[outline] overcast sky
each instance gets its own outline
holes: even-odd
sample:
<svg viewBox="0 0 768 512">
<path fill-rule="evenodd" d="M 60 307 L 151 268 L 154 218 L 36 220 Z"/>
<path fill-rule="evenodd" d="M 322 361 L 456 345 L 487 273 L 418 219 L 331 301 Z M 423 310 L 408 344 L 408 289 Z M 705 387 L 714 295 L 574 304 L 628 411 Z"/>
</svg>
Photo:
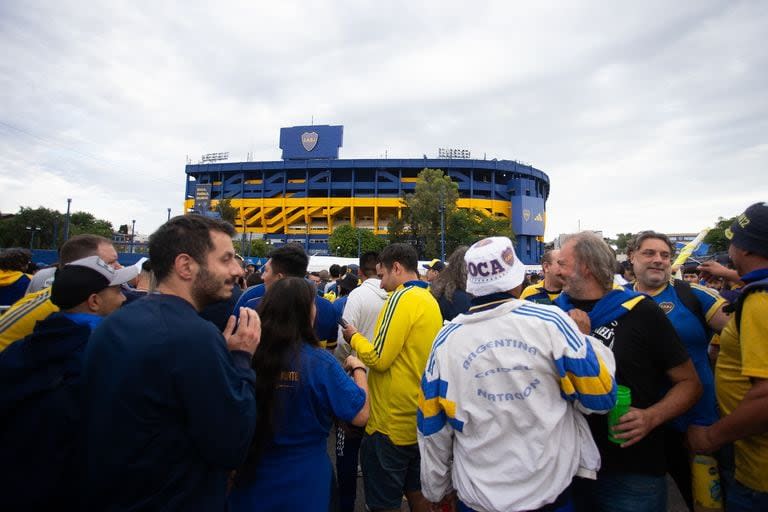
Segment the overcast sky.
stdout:
<svg viewBox="0 0 768 512">
<path fill-rule="evenodd" d="M 118 225 L 135 219 L 137 232 L 148 234 L 183 206 L 186 155 L 197 161 L 202 153 L 229 151 L 233 160 L 280 160 L 279 127 L 314 123 L 345 125 L 342 158 L 437 156 L 437 147 L 470 148 L 473 158 L 517 159 L 546 172 L 551 180 L 546 238 L 581 228 L 603 230 L 606 235 L 649 228 L 670 232 L 697 231 L 768 197 L 768 1 L 525 2 L 289 1 L 209 2 L 100 2 L 3 0 L 0 9 L 0 212 L 16 212 L 20 206 L 43 206 L 64 211 L 69 196 L 74 210 L 87 210 Z"/>
</svg>

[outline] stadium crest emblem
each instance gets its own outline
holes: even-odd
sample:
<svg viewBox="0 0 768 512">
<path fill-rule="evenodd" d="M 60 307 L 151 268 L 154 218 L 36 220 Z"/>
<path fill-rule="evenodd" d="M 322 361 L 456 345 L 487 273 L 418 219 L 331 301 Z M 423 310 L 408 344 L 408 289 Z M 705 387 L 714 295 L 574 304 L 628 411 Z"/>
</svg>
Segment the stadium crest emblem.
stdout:
<svg viewBox="0 0 768 512">
<path fill-rule="evenodd" d="M 522 213 L 523 213 L 523 217 L 526 222 L 528 222 L 531 216 L 531 211 L 528 209 L 524 209 Z"/>
<path fill-rule="evenodd" d="M 659 304 L 659 306 L 664 312 L 664 313 L 668 315 L 674 308 L 675 307 L 674 303 L 670 302 L 663 302 Z"/>
<path fill-rule="evenodd" d="M 515 257 L 513 249 L 511 247 L 508 247 L 502 252 L 501 256 L 504 262 L 508 264 L 509 266 L 513 266 L 515 262 Z"/>
<path fill-rule="evenodd" d="M 315 132 L 306 132 L 301 134 L 301 139 L 302 145 L 307 152 L 312 151 L 315 147 L 318 141 L 318 134 Z"/>
</svg>

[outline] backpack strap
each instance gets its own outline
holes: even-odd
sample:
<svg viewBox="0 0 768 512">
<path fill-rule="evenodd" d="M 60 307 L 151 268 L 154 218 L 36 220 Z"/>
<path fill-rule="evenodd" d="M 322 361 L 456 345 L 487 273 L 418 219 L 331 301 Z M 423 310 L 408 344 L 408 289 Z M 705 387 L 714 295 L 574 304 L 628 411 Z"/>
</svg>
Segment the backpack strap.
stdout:
<svg viewBox="0 0 768 512">
<path fill-rule="evenodd" d="M 741 288 L 740 292 L 741 292 L 733 308 L 732 308 L 735 313 L 735 321 L 738 332 L 740 332 L 740 323 L 744 302 L 747 296 L 753 292 L 761 290 L 768 290 L 768 277 L 760 280 L 752 282 Z"/>
<path fill-rule="evenodd" d="M 689 283 L 679 279 L 675 279 L 673 284 L 675 291 L 683 305 L 692 313 L 696 316 L 704 328 L 707 333 L 711 330 L 707 321 L 701 304 L 695 295 Z"/>
</svg>

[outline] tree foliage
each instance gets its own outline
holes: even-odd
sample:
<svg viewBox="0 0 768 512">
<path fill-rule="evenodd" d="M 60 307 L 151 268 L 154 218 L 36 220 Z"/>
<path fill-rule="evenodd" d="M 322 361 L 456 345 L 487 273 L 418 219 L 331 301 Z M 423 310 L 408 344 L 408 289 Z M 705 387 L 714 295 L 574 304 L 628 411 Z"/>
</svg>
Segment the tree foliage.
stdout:
<svg viewBox="0 0 768 512">
<path fill-rule="evenodd" d="M 226 221 L 233 225 L 233 226 L 237 226 L 236 221 L 238 213 L 238 209 L 231 205 L 231 200 L 227 199 L 223 199 L 218 202 L 216 206 L 212 206 L 211 209 L 220 213 L 221 219 Z"/>
<path fill-rule="evenodd" d="M 709 252 L 714 253 L 727 251 L 730 242 L 725 235 L 725 231 L 735 221 L 736 217 L 727 218 L 719 217 L 713 229 L 712 227 L 705 237 L 703 242 L 710 245 Z"/>
<path fill-rule="evenodd" d="M 425 169 L 419 173 L 414 193 L 406 195 L 404 199 L 405 207 L 402 219 L 395 219 L 389 222 L 389 243 L 401 242 L 414 244 L 419 252 L 419 257 L 425 259 L 440 257 L 441 241 L 441 208 L 444 215 L 446 256 L 460 245 L 469 245 L 482 238 L 490 236 L 507 236 L 514 240 L 514 236 L 509 219 L 490 216 L 479 210 L 458 209 L 456 205 L 459 197 L 457 184 L 453 182 L 439 169 Z"/>
<path fill-rule="evenodd" d="M 29 247 L 32 236 L 34 230 L 34 240 L 33 249 L 56 249 L 63 243 L 66 221 L 66 215 L 54 210 L 41 207 L 37 208 L 21 207 L 18 213 L 12 217 L 0 220 L 0 246 L 5 247 L 19 246 L 24 247 Z M 79 234 L 96 234 L 111 239 L 113 234 L 112 224 L 108 221 L 96 218 L 90 213 L 80 211 L 70 214 L 69 237 Z"/>
<path fill-rule="evenodd" d="M 514 236 L 509 219 L 501 217 L 491 217 L 478 210 L 472 209 L 458 209 L 448 216 L 446 234 L 446 256 L 462 245 L 470 245 L 482 238 L 493 236 L 506 236 L 514 242 Z"/>
<path fill-rule="evenodd" d="M 612 241 L 616 246 L 617 252 L 623 254 L 627 253 L 628 245 L 634 235 L 633 233 L 618 233 L 615 240 Z"/>
<path fill-rule="evenodd" d="M 264 240 L 260 238 L 258 239 L 252 239 L 250 242 L 250 249 L 248 246 L 248 241 L 247 238 L 244 244 L 241 236 L 236 236 L 233 240 L 233 244 L 237 253 L 244 257 L 266 257 L 271 249 L 271 246 Z"/>
<path fill-rule="evenodd" d="M 376 236 L 371 230 L 360 228 L 356 228 L 348 224 L 336 227 L 329 237 L 328 244 L 330 254 L 342 257 L 358 257 L 358 239 L 359 241 L 360 254 L 370 251 L 380 252 L 387 243 L 386 239 Z"/>
</svg>

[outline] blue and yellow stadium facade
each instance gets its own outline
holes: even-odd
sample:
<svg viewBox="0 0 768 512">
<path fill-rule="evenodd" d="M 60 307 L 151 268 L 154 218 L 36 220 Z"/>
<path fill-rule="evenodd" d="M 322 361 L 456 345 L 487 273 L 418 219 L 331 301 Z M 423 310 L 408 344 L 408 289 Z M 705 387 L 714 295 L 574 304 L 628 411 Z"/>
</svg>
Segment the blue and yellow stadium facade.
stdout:
<svg viewBox="0 0 768 512">
<path fill-rule="evenodd" d="M 328 254 L 328 237 L 336 227 L 348 224 L 385 237 L 390 221 L 401 217 L 405 206 L 401 197 L 414 190 L 418 173 L 425 168 L 440 168 L 458 185 L 459 197 L 457 207 L 476 209 L 487 215 L 509 219 L 516 235 L 516 249 L 523 262 L 537 264 L 542 252 L 545 217 L 545 203 L 549 193 L 549 178 L 545 173 L 528 165 L 506 160 L 448 159 L 338 159 L 337 155 L 341 142 L 342 126 L 304 126 L 281 129 L 281 146 L 284 158 L 280 161 L 192 164 L 186 166 L 187 181 L 185 206 L 188 211 L 216 206 L 219 201 L 227 198 L 238 213 L 235 225 L 238 232 L 258 234 L 274 244 L 301 242 L 310 254 Z"/>
</svg>

